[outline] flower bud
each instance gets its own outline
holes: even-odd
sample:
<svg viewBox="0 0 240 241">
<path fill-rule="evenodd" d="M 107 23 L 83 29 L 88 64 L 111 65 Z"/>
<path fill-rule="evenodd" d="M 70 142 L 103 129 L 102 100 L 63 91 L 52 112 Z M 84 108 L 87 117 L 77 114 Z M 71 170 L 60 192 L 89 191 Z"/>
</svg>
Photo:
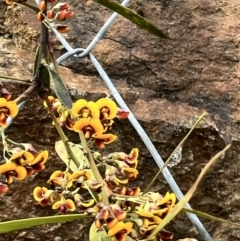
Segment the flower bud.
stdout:
<svg viewBox="0 0 240 241">
<path fill-rule="evenodd" d="M 47 18 L 49 19 L 53 19 L 55 16 L 55 14 L 53 10 L 49 10 L 47 13 Z"/>
<path fill-rule="evenodd" d="M 39 10 L 42 12 L 46 10 L 47 6 L 44 0 L 42 0 L 40 4 L 39 5 Z"/>
<path fill-rule="evenodd" d="M 57 13 L 57 19 L 61 21 L 64 20 L 65 20 L 66 10 L 63 10 Z"/>
<path fill-rule="evenodd" d="M 60 33 L 66 33 L 64 32 L 68 31 L 69 27 L 65 25 L 58 25 L 56 28 L 56 30 Z"/>
<path fill-rule="evenodd" d="M 41 11 L 39 12 L 38 13 L 37 17 L 38 21 L 42 22 L 45 18 L 45 17 Z"/>
<path fill-rule="evenodd" d="M 73 17 L 72 16 L 74 15 L 74 12 L 72 11 L 67 11 L 65 15 L 65 19 L 69 19 Z"/>
</svg>

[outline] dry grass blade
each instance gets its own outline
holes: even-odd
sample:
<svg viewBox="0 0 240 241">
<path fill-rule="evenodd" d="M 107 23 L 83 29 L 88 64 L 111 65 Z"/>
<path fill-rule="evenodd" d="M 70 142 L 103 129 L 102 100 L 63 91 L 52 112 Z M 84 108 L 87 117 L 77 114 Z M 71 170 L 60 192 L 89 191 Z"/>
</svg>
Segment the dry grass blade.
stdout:
<svg viewBox="0 0 240 241">
<path fill-rule="evenodd" d="M 195 214 L 200 217 L 214 221 L 228 224 L 235 226 L 239 228 L 240 228 L 240 224 L 236 223 L 226 220 L 213 216 L 203 212 L 201 212 L 197 210 L 185 208 L 184 208 L 180 211 L 187 212 Z"/>
<path fill-rule="evenodd" d="M 146 240 L 150 240 L 172 220 L 182 209 L 185 205 L 190 200 L 197 188 L 204 175 L 205 175 L 211 166 L 218 160 L 220 156 L 226 152 L 231 146 L 231 144 L 229 144 L 221 151 L 214 156 L 206 165 L 201 172 L 196 181 L 184 197 L 184 198 L 179 201 L 178 203 L 173 209 L 163 220 L 152 232 L 148 237 Z"/>
<path fill-rule="evenodd" d="M 172 157 L 177 151 L 184 143 L 189 136 L 195 128 L 200 122 L 204 117 L 206 114 L 206 112 L 204 112 L 197 120 L 188 133 L 182 140 L 174 150 L 168 158 L 162 167 L 157 173 L 155 176 L 149 184 L 144 191 L 144 193 L 147 193 L 149 190 L 153 185 L 159 176 L 162 172 L 163 169 L 168 165 L 171 160 Z"/>
</svg>

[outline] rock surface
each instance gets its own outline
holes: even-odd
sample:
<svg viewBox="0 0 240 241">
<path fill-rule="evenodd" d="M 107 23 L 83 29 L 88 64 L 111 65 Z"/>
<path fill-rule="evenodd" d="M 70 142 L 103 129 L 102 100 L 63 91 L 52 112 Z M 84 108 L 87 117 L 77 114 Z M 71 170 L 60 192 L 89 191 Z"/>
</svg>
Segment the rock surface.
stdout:
<svg viewBox="0 0 240 241">
<path fill-rule="evenodd" d="M 204 110 L 210 114 L 191 135 L 184 145 L 181 164 L 170 169 L 183 193 L 187 192 L 208 160 L 228 143 L 233 142 L 231 150 L 215 165 L 204 179 L 190 204 L 193 208 L 238 223 L 240 194 L 239 189 L 240 172 L 239 167 L 239 123 L 240 118 L 239 97 L 240 58 L 239 43 L 240 20 L 239 15 L 240 6 L 238 0 L 204 0 L 200 1 L 194 0 L 166 0 L 148 1 L 132 0 L 129 7 L 143 15 L 156 25 L 168 32 L 173 40 L 163 40 L 149 34 L 121 17 L 113 23 L 106 34 L 95 47 L 92 52 L 102 65 L 126 101 L 131 110 L 147 132 L 164 160 L 166 159 L 189 130 L 196 119 Z M 33 200 L 31 193 L 36 185 L 43 186 L 54 169 L 64 167 L 55 153 L 53 147 L 58 136 L 51 124 L 51 120 L 42 107 L 42 101 L 35 95 L 17 118 L 7 133 L 15 142 L 31 142 L 40 149 L 48 148 L 51 152 L 51 159 L 48 163 L 46 171 L 39 174 L 31 180 L 13 184 L 7 195 L 0 197 L 0 221 L 22 218 L 53 215 L 55 211 L 40 208 Z M 34 14 L 25 8 L 20 8 L 15 5 L 7 7 L 3 0 L 0 0 L 0 75 L 11 76 L 19 78 L 30 79 L 33 64 L 34 54 L 39 36 L 37 29 L 39 25 Z M 69 0 L 76 14 L 70 24 L 71 30 L 64 35 L 73 47 L 86 48 L 112 12 L 94 3 L 89 6 L 77 0 Z M 109 92 L 97 72 L 87 58 L 79 59 L 72 57 L 62 63 L 61 71 L 73 94 L 79 97 L 84 90 L 86 98 L 95 99 Z M 81 240 L 88 240 L 87 232 L 89 228 L 86 222 L 79 221 L 66 224 L 51 225 L 0 235 L 0 240 L 60 240 L 64 241 Z M 138 184 L 145 188 L 158 168 L 135 131 L 126 120 L 115 125 L 121 137 L 114 145 L 109 147 L 109 152 L 115 148 L 120 151 L 129 152 L 134 145 L 140 149 L 140 162 Z M 240 233 L 237 228 L 208 221 L 202 220 L 206 228 L 216 241 L 239 241 Z M 172 222 L 169 228 L 175 233 L 175 238 L 193 237 L 202 240 L 186 217 L 182 214 Z M 6 84 L 15 96 L 23 91 L 28 85 L 8 80 Z M 163 194 L 170 189 L 162 176 L 153 188 Z M 65 50 L 54 37 L 53 42 L 58 55 L 65 53 Z"/>
</svg>

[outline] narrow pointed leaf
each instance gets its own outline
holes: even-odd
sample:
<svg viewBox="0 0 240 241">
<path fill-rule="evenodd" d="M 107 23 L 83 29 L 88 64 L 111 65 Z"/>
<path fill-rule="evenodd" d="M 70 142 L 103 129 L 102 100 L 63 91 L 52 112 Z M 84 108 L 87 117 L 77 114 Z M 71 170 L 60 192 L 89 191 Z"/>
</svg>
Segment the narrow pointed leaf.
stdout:
<svg viewBox="0 0 240 241">
<path fill-rule="evenodd" d="M 39 59 L 39 55 L 40 45 L 38 45 L 35 56 L 34 62 L 33 71 L 32 75 L 35 76 L 38 66 Z"/>
<path fill-rule="evenodd" d="M 239 223 L 235 223 L 230 221 L 219 218 L 208 214 L 197 210 L 186 208 L 184 208 L 180 211 L 187 212 L 195 214 L 200 217 L 211 220 L 212 221 L 213 221 L 229 224 L 237 227 L 240 228 L 240 224 Z"/>
<path fill-rule="evenodd" d="M 140 28 L 144 29 L 153 34 L 159 37 L 164 38 L 168 38 L 169 40 L 169 36 L 161 30 L 159 29 L 147 20 L 128 8 L 127 8 L 112 0 L 93 0 L 93 1 L 102 5 L 114 11 L 123 16 L 140 27 Z"/>
<path fill-rule="evenodd" d="M 204 175 L 206 174 L 209 169 L 220 157 L 223 154 L 231 147 L 231 144 L 229 144 L 221 151 L 216 154 L 206 165 L 203 169 L 195 182 L 190 189 L 186 194 L 175 206 L 172 210 L 163 220 L 152 232 L 148 237 L 146 240 L 150 240 L 161 230 L 180 212 L 185 205 L 190 200 L 197 188 Z"/>
<path fill-rule="evenodd" d="M 49 70 L 51 74 L 51 79 L 54 86 L 55 92 L 58 98 L 66 107 L 70 109 L 72 106 L 72 100 L 68 90 L 65 84 L 58 74 L 54 71 L 50 69 Z"/>
<path fill-rule="evenodd" d="M 72 221 L 85 218 L 94 217 L 92 216 L 91 216 L 83 214 L 72 214 L 68 215 L 55 216 L 41 217 L 32 218 L 17 220 L 2 222 L 0 222 L 0 233 L 5 233 L 16 230 L 28 228 L 40 225 L 54 223 L 60 223 L 70 221 Z"/>
</svg>

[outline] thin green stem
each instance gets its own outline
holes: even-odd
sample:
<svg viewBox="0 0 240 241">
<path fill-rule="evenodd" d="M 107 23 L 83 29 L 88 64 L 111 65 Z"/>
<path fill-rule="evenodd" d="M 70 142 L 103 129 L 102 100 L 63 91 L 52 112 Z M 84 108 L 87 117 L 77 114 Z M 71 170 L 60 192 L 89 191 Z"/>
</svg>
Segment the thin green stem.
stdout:
<svg viewBox="0 0 240 241">
<path fill-rule="evenodd" d="M 85 137 L 82 131 L 81 130 L 79 134 L 81 142 L 81 143 L 83 147 L 83 153 L 84 151 L 87 155 L 90 167 L 97 182 L 99 183 L 103 183 L 103 179 L 96 165 L 88 147 L 87 144 Z M 105 205 L 109 205 L 109 201 L 107 196 L 106 187 L 103 187 L 102 194 L 102 198 Z"/>
<path fill-rule="evenodd" d="M 48 108 L 48 110 L 52 118 L 56 128 L 63 143 L 68 155 L 68 159 L 70 160 L 71 158 L 72 160 L 77 167 L 79 166 L 79 163 L 77 159 L 73 153 L 68 143 L 68 139 L 64 133 L 58 122 L 56 117 L 51 107 L 51 105 L 48 99 L 48 97 L 46 93 L 43 93 L 43 97 L 47 104 Z"/>
</svg>

